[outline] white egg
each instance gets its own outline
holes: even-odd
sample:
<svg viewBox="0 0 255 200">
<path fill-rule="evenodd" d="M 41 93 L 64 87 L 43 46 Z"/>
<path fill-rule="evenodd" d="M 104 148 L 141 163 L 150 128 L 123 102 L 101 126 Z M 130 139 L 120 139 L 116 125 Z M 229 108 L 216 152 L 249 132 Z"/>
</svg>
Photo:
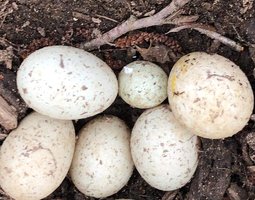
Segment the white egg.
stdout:
<svg viewBox="0 0 255 200">
<path fill-rule="evenodd" d="M 160 190 L 167 191 L 175 190 L 183 186 L 190 181 L 196 169 L 198 161 L 197 136 L 193 135 L 187 129 L 180 125 L 178 121 L 176 121 L 168 105 L 163 105 L 146 110 L 137 120 L 132 131 L 131 138 L 131 151 L 133 160 L 136 168 L 145 181 L 152 186 Z"/>
<path fill-rule="evenodd" d="M 133 162 L 131 156 L 129 144 L 130 142 L 130 130 L 124 122 L 118 118 L 113 116 L 99 116 L 84 126 L 79 133 L 78 143 L 77 141 L 74 157 L 70 171 L 71 178 L 77 188 L 86 195 L 98 198 L 106 197 L 116 193 L 127 183 L 132 174 L 133 168 Z"/>
<path fill-rule="evenodd" d="M 17 83 L 20 94 L 27 104 L 32 108 L 38 112 L 53 118 L 62 119 L 79 119 L 89 117 L 97 114 L 103 111 L 111 105 L 117 96 L 118 90 L 118 83 L 115 75 L 108 65 L 92 54 L 77 48 L 66 46 L 49 46 L 36 51 L 28 56 L 22 63 L 17 74 Z"/>
<path fill-rule="evenodd" d="M 13 130 L 8 136 L 1 147 L 0 156 L 0 184 L 4 191 L 13 198 L 19 200 L 39 200 L 51 194 L 61 183 L 65 177 L 70 167 L 74 151 L 75 143 L 75 134 L 73 125 L 71 121 L 65 121 L 53 119 L 34 112 L 21 121 L 17 129 Z"/>
<path fill-rule="evenodd" d="M 250 84 L 247 78 L 240 68 L 228 59 L 216 54 L 211 55 L 203 52 L 196 52 L 185 55 L 176 62 L 171 71 L 168 84 L 168 96 L 170 105 L 174 115 L 178 121 L 199 136 L 207 138 L 215 139 L 228 137 L 233 135 L 242 129 L 248 121 L 253 111 L 254 101 L 253 92 Z"/>
<path fill-rule="evenodd" d="M 119 84 L 119 94 L 124 101 L 130 105 L 134 107 L 142 109 L 149 108 L 156 106 L 162 103 L 167 97 L 167 76 L 165 72 L 157 65 L 147 61 L 136 61 L 129 64 L 122 69 L 120 73 L 118 78 Z"/>
</svg>

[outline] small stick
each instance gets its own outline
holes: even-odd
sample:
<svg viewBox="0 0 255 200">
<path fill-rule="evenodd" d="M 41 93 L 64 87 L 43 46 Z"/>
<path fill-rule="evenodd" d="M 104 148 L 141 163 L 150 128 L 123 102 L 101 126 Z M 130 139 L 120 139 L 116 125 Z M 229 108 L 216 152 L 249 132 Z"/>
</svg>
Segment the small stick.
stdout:
<svg viewBox="0 0 255 200">
<path fill-rule="evenodd" d="M 204 27 L 203 25 L 197 24 L 187 24 L 189 25 L 185 25 L 174 28 L 167 32 L 166 34 L 173 32 L 178 32 L 184 29 L 186 29 L 188 28 L 196 30 L 203 34 L 204 34 L 213 39 L 215 39 L 228 46 L 229 46 L 239 52 L 243 51 L 244 49 L 241 45 L 234 41 L 214 31 Z"/>
<path fill-rule="evenodd" d="M 11 106 L 0 96 L 0 123 L 5 129 L 9 130 L 13 129 L 17 127 L 17 113 L 15 108 Z"/>
<path fill-rule="evenodd" d="M 118 21 L 114 19 L 110 18 L 109 17 L 97 14 L 96 15 L 97 17 L 106 19 L 107 20 L 117 23 L 118 23 Z"/>
<path fill-rule="evenodd" d="M 116 39 L 126 33 L 135 30 L 152 26 L 157 26 L 165 24 L 170 24 L 170 21 L 166 19 L 167 17 L 177 11 L 181 8 L 191 0 L 172 0 L 172 2 L 167 6 L 159 12 L 152 16 L 139 19 L 137 19 L 133 16 L 132 16 L 124 22 L 99 37 L 88 42 L 80 44 L 80 48 L 82 48 L 88 50 L 92 50 L 97 48 L 105 44 L 113 42 Z"/>
</svg>

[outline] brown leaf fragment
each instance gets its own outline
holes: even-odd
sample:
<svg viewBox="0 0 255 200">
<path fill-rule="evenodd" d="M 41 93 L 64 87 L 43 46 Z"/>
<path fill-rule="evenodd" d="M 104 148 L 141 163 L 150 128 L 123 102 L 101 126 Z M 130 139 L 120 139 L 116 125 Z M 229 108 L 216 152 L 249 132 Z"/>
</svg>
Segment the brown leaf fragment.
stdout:
<svg viewBox="0 0 255 200">
<path fill-rule="evenodd" d="M 7 136 L 7 134 L 1 133 L 0 134 L 0 141 L 4 140 Z"/>
<path fill-rule="evenodd" d="M 162 198 L 162 200 L 174 200 L 177 195 L 178 191 L 179 190 L 174 190 L 176 191 L 170 191 L 165 193 L 165 194 Z"/>
<path fill-rule="evenodd" d="M 255 166 L 247 166 L 247 176 L 249 183 L 253 186 L 255 186 Z"/>
<path fill-rule="evenodd" d="M 9 70 L 6 72 L 0 72 L 0 77 L 2 77 L 0 80 L 0 96 L 4 98 L 8 103 L 9 104 L 15 108 L 19 115 L 19 119 L 21 119 L 25 115 L 27 108 L 27 106 L 20 96 L 18 92 L 16 81 L 16 77 L 15 73 L 14 73 Z"/>
<path fill-rule="evenodd" d="M 242 0 L 242 8 L 240 8 L 240 13 L 243 14 L 247 12 L 248 10 L 252 9 L 254 1 L 255 0 Z"/>
<path fill-rule="evenodd" d="M 149 49 L 143 48 L 139 48 L 141 47 L 136 46 L 138 52 L 140 53 L 144 60 L 150 61 L 153 62 L 166 63 L 166 62 L 171 60 L 168 54 L 171 50 L 167 47 L 164 45 L 157 45 L 155 46 L 147 48 Z"/>
<path fill-rule="evenodd" d="M 251 161 L 255 163 L 255 132 L 250 132 L 252 133 L 248 133 L 245 139 L 247 144 L 248 144 L 249 149 L 248 147 L 246 150 L 248 155 Z"/>
<path fill-rule="evenodd" d="M 5 129 L 9 130 L 13 129 L 17 127 L 17 113 L 15 108 L 11 106 L 0 96 L 0 123 Z"/>
<path fill-rule="evenodd" d="M 237 185 L 238 184 L 232 183 L 228 189 L 227 190 L 227 194 L 230 199 L 231 200 L 241 200 L 248 199 L 248 196 L 246 191 L 242 188 Z"/>
<path fill-rule="evenodd" d="M 255 150 L 255 132 L 250 132 L 252 133 L 248 133 L 246 137 L 247 144 L 250 145 L 248 146 L 254 150 Z"/>
<path fill-rule="evenodd" d="M 13 48 L 10 46 L 8 47 L 4 50 L 0 50 L 0 62 L 4 62 L 6 66 L 6 68 L 11 69 L 12 69 L 12 60 L 14 55 L 13 52 Z"/>
</svg>

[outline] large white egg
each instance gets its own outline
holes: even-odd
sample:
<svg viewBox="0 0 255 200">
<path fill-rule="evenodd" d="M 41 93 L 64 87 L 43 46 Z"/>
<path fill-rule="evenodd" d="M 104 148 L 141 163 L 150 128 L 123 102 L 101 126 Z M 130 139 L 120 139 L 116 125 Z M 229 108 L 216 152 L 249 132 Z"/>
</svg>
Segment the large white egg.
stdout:
<svg viewBox="0 0 255 200">
<path fill-rule="evenodd" d="M 179 123 L 174 117 L 168 105 L 163 105 L 146 110 L 137 120 L 132 131 L 131 138 L 131 150 L 132 156 L 135 166 L 140 174 L 148 184 L 160 190 L 167 191 L 175 190 L 183 186 L 190 181 L 196 169 L 198 161 L 197 136 L 194 135 Z"/>
<path fill-rule="evenodd" d="M 142 109 L 154 107 L 162 103 L 167 97 L 167 80 L 168 78 L 165 72 L 160 67 L 153 63 L 146 61 L 136 61 L 129 64 L 122 69 L 120 73 L 118 78 L 119 84 L 119 95 L 125 102 L 134 107 Z"/>
<path fill-rule="evenodd" d="M 92 54 L 77 48 L 66 46 L 49 46 L 36 51 L 28 56 L 22 63 L 17 74 L 17 83 L 19 92 L 22 97 L 29 106 L 38 112 L 51 117 L 59 119 L 79 119 L 89 117 L 97 114 L 103 111 L 111 105 L 117 96 L 118 90 L 118 83 L 115 75 L 107 64 Z"/>
<path fill-rule="evenodd" d="M 168 84 L 168 96 L 170 105 L 174 115 L 179 122 L 184 125 L 194 133 L 202 137 L 214 139 L 229 137 L 241 130 L 247 123 L 253 111 L 254 101 L 253 92 L 250 83 L 245 75 L 238 66 L 226 58 L 216 54 L 211 55 L 203 52 L 196 52 L 185 55 L 176 62 L 171 71 Z"/>
<path fill-rule="evenodd" d="M 4 191 L 13 198 L 19 200 L 39 200 L 51 194 L 61 183 L 65 177 L 70 167 L 74 151 L 75 143 L 75 134 L 73 125 L 71 121 L 65 121 L 53 119 L 35 112 L 34 112 L 21 121 L 17 129 L 13 130 L 8 136 L 1 147 L 0 156 L 0 184 Z"/>
<path fill-rule="evenodd" d="M 70 171 L 71 178 L 77 188 L 86 195 L 98 198 L 106 197 L 116 193 L 127 183 L 132 174 L 133 168 L 133 162 L 131 156 L 129 144 L 130 144 L 130 130 L 124 122 L 118 118 L 113 116 L 99 116 L 84 126 L 79 133 L 79 137 L 76 146 L 75 152 Z"/>
</svg>

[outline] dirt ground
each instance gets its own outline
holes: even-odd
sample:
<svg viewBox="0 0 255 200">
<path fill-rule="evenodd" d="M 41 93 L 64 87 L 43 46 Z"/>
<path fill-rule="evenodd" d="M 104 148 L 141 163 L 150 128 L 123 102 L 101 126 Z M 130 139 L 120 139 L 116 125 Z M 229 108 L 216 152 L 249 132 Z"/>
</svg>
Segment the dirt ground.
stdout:
<svg viewBox="0 0 255 200">
<path fill-rule="evenodd" d="M 0 95 L 17 110 L 19 121 L 30 111 L 20 98 L 16 88 L 15 75 L 20 64 L 27 55 L 39 48 L 50 45 L 57 44 L 77 46 L 81 43 L 92 39 L 116 26 L 133 15 L 140 18 L 156 13 L 169 4 L 172 0 L 81 0 L 0 0 Z M 244 47 L 243 51 L 239 52 L 230 47 L 208 37 L 195 30 L 187 29 L 175 33 L 165 34 L 173 25 L 154 26 L 131 32 L 114 42 L 116 46 L 106 45 L 91 52 L 106 61 L 114 70 L 117 74 L 124 65 L 133 61 L 144 59 L 158 63 L 168 74 L 177 58 L 186 53 L 197 51 L 205 51 L 211 53 L 217 53 L 226 57 L 238 64 L 250 80 L 253 89 L 255 89 L 255 81 L 253 73 L 255 58 L 255 0 L 191 0 L 184 8 L 182 14 L 188 16 L 194 15 L 198 16 L 196 23 L 202 24 L 212 30 L 239 43 Z M 248 124 L 242 131 L 231 138 L 223 140 L 213 140 L 201 139 L 201 146 L 199 166 L 192 180 L 185 187 L 173 192 L 162 192 L 151 187 L 142 180 L 136 170 L 128 183 L 119 193 L 105 199 L 167 200 L 255 200 L 255 117 L 252 116 Z M 115 102 L 105 113 L 113 114 L 125 120 L 131 128 L 142 110 L 132 108 L 126 104 L 118 97 Z M 86 197 L 78 191 L 67 177 L 58 189 L 46 199 L 73 199 L 77 200 L 94 198 Z M 144 52 L 150 45 L 159 48 L 161 53 L 166 48 L 169 56 L 159 59 L 152 53 Z M 2 143 L 9 132 L 5 127 L 1 126 L 0 139 Z M 80 120 L 75 124 L 77 132 L 87 120 Z M 0 199 L 10 199 L 1 190 Z"/>
</svg>

